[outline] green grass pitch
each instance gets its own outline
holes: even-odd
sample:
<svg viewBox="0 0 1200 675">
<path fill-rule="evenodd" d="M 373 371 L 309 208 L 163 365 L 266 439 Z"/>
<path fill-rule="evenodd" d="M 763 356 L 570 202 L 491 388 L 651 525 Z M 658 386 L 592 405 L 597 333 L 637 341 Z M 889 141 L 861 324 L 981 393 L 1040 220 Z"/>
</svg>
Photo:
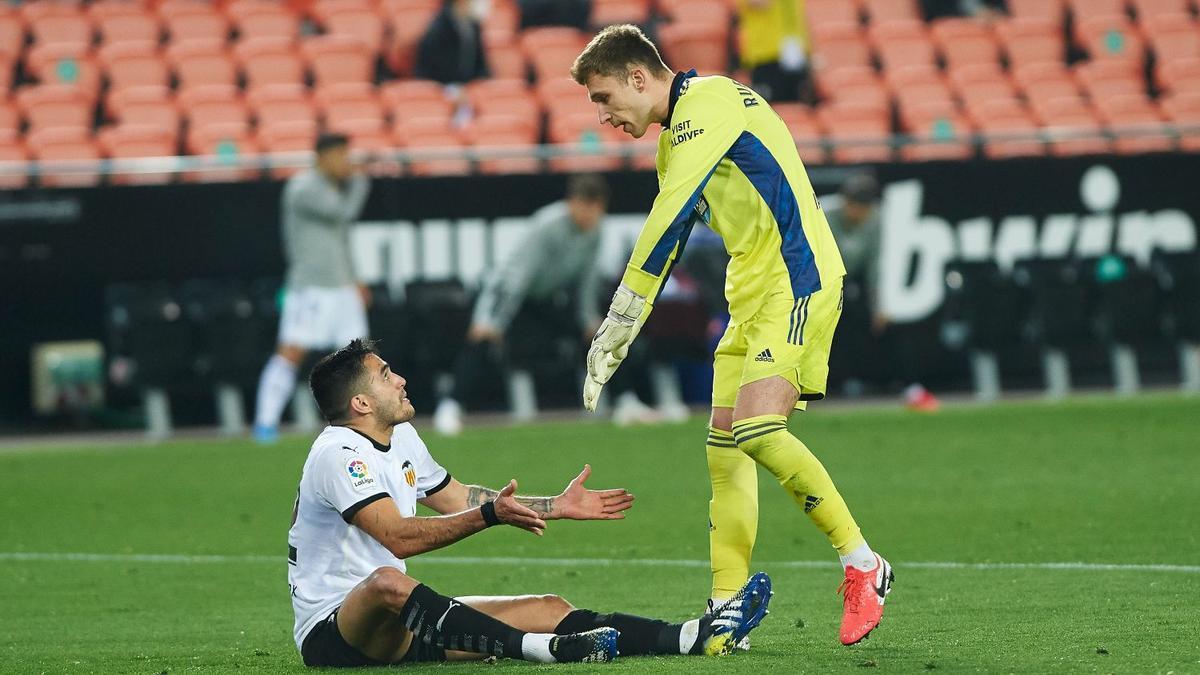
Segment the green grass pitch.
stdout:
<svg viewBox="0 0 1200 675">
<path fill-rule="evenodd" d="M 723 658 L 626 658 L 602 669 L 607 672 L 1064 672 L 1197 673 L 1200 665 L 1200 400 L 1165 395 L 1123 400 L 1104 398 L 949 408 L 933 416 L 878 409 L 821 409 L 793 417 L 792 428 L 822 458 L 870 541 L 896 567 L 897 581 L 882 625 L 866 643 L 848 649 L 837 644 L 839 574 L 832 551 L 766 472 L 761 472 L 761 522 L 754 566 L 773 575 L 776 592 L 770 616 L 754 634 L 752 652 Z M 290 509 L 309 438 L 291 437 L 271 448 L 240 441 L 173 442 L 155 446 L 11 450 L 0 455 L 0 673 L 303 672 L 294 646 L 284 558 Z M 603 523 L 552 522 L 545 538 L 501 527 L 410 563 L 410 573 L 446 594 L 559 593 L 579 606 L 681 620 L 697 612 L 707 595 L 707 480 L 703 451 L 704 419 L 680 425 L 620 430 L 599 422 L 469 430 L 456 440 L 423 434 L 434 455 L 460 479 L 494 485 L 516 476 L 524 493 L 555 493 L 588 461 L 595 467 L 591 487 L 626 486 L 638 496 L 626 521 Z M 477 673 L 484 669 L 590 672 L 600 668 L 509 663 L 438 665 L 410 669 Z M 1001 566 L 994 563 L 1082 562 L 1092 567 Z M 60 553 L 115 554 L 76 560 Z"/>
</svg>

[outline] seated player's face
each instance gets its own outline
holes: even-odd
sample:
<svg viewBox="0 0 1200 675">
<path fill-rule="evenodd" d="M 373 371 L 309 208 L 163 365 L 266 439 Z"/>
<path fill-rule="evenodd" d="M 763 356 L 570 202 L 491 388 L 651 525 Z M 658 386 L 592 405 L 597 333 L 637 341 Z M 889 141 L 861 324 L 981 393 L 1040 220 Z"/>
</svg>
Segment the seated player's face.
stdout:
<svg viewBox="0 0 1200 675">
<path fill-rule="evenodd" d="M 370 393 L 375 413 L 379 420 L 385 424 L 393 425 L 409 421 L 415 416 L 415 410 L 411 402 L 407 397 L 406 380 L 393 372 L 388 364 L 377 355 L 372 354 L 367 357 L 365 364 L 370 374 Z"/>
<path fill-rule="evenodd" d="M 590 100 L 597 106 L 600 123 L 609 125 L 621 129 L 635 138 L 640 138 L 645 134 L 649 124 L 649 105 L 644 94 L 635 83 L 635 77 L 623 78 L 593 74 L 586 83 Z"/>
</svg>

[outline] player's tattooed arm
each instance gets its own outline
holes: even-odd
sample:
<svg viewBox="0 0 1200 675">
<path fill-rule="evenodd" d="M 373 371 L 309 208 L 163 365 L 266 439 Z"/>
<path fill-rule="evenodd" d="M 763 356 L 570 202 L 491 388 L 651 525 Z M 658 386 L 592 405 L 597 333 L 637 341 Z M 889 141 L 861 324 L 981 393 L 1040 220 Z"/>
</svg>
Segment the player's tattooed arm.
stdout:
<svg viewBox="0 0 1200 675">
<path fill-rule="evenodd" d="M 542 519 L 551 519 L 556 517 L 555 510 L 556 499 L 552 497 L 532 497 L 519 495 L 514 497 L 514 501 L 531 509 Z M 467 485 L 467 507 L 477 507 L 489 502 L 493 501 L 497 498 L 499 491 L 476 485 Z"/>
</svg>

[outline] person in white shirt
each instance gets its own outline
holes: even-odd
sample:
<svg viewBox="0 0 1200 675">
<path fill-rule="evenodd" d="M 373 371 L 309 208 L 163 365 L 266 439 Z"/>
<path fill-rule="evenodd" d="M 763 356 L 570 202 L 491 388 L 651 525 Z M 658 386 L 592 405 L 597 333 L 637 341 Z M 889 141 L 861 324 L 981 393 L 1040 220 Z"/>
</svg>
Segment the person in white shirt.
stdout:
<svg viewBox="0 0 1200 675">
<path fill-rule="evenodd" d="M 407 575 L 404 559 L 451 544 L 491 526 L 505 524 L 540 535 L 552 519 L 615 520 L 623 518 L 635 498 L 624 489 L 590 490 L 583 486 L 591 471 L 588 466 L 556 497 L 517 497 L 515 479 L 499 491 L 458 482 L 434 460 L 409 421 L 415 414 L 403 378 L 393 372 L 369 340 L 358 339 L 315 364 L 309 382 L 328 427 L 316 439 L 304 465 L 289 534 L 289 581 L 295 618 L 294 637 L 305 665 L 353 667 L 413 662 L 507 657 L 542 662 L 606 662 L 621 654 L 726 654 L 764 618 L 771 593 L 767 575 L 755 574 L 737 596 L 705 616 L 680 624 L 617 613 L 603 614 L 576 608 L 558 596 L 447 597 Z M 443 515 L 423 518 L 415 514 L 418 502 Z"/>
</svg>

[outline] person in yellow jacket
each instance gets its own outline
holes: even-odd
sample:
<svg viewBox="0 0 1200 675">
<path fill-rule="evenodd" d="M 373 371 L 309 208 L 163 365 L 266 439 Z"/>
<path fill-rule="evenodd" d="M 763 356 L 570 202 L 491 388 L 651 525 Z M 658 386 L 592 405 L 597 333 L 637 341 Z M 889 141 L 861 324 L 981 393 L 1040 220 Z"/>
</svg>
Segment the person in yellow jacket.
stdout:
<svg viewBox="0 0 1200 675">
<path fill-rule="evenodd" d="M 813 95 L 808 58 L 811 46 L 805 13 L 805 0 L 738 0 L 739 52 L 741 66 L 750 73 L 752 87 L 769 101 L 776 102 L 803 100 L 812 101 Z"/>
<path fill-rule="evenodd" d="M 746 86 L 723 76 L 700 77 L 694 71 L 673 73 L 663 62 L 655 45 L 634 25 L 618 25 L 602 29 L 576 59 L 571 73 L 597 107 L 600 121 L 641 139 L 652 124 L 661 124 L 656 163 L 660 188 L 607 314 L 588 351 L 584 407 L 594 410 L 602 388 L 628 353 L 697 220 L 701 220 L 722 238 L 730 256 L 725 289 L 731 321 L 715 352 L 711 426 L 706 449 L 713 494 L 710 504 L 710 542 L 713 577 L 712 600 L 718 604 L 744 584 L 756 535 L 758 510 L 756 462 L 770 471 L 839 552 L 845 571 L 841 642 L 852 645 L 867 636 L 879 622 L 893 576 L 890 565 L 870 548 L 822 464 L 786 427 L 790 412 L 824 396 L 830 347 L 841 309 L 844 264 L 787 127 L 761 96 Z"/>
</svg>

